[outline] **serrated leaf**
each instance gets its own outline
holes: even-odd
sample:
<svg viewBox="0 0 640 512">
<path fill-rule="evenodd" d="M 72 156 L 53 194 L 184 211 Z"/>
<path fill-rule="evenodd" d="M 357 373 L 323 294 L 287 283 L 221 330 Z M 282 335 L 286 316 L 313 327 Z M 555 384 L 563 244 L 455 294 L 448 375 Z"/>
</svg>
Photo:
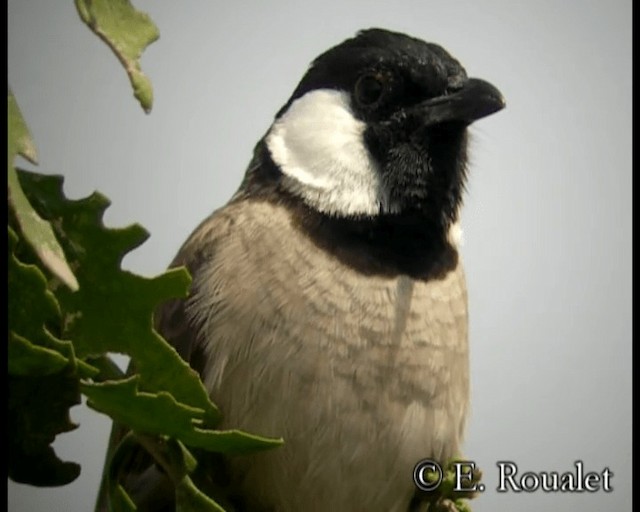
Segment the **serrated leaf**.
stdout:
<svg viewBox="0 0 640 512">
<path fill-rule="evenodd" d="M 104 196 L 95 193 L 86 198 L 73 201 L 66 199 L 62 191 L 63 178 L 20 171 L 19 177 L 34 206 L 45 219 L 56 219 L 52 223 L 66 254 L 76 273 L 80 288 L 74 292 L 60 286 L 55 292 L 63 312 L 64 337 L 73 340 L 78 357 L 99 356 L 109 352 L 122 353 L 130 356 L 141 378 L 140 387 L 146 391 L 168 391 L 181 403 L 203 409 L 207 426 L 213 426 L 221 417 L 217 409 L 212 403 L 198 375 L 158 333 L 153 330 L 152 321 L 153 312 L 159 304 L 170 298 L 186 296 L 191 281 L 185 269 L 174 269 L 154 278 L 147 278 L 122 270 L 120 264 L 125 254 L 142 243 L 147 237 L 146 231 L 138 225 L 120 229 L 110 229 L 103 226 L 102 217 L 109 202 Z"/>
<path fill-rule="evenodd" d="M 10 333 L 9 337 L 8 358 L 8 370 L 10 375 L 32 376 L 53 374 L 60 371 L 69 364 L 69 360 L 56 351 L 35 345 L 31 343 L 26 339 L 14 333 Z"/>
<path fill-rule="evenodd" d="M 47 290 L 45 277 L 37 266 L 24 264 L 17 259 L 14 253 L 18 237 L 9 227 L 8 232 L 8 331 L 9 408 L 8 413 L 9 445 L 8 474 L 15 481 L 42 486 L 65 485 L 79 476 L 80 468 L 76 463 L 60 461 L 51 446 L 57 435 L 76 428 L 69 420 L 69 408 L 80 402 L 79 382 L 80 376 L 90 376 L 94 371 L 90 365 L 76 361 L 71 343 L 59 339 L 52 335 L 46 327 L 48 323 L 55 325 L 61 322 L 58 304 L 54 296 Z"/>
<path fill-rule="evenodd" d="M 70 344 L 56 338 L 46 329 L 45 325 L 50 322 L 60 323 L 60 309 L 55 297 L 47 288 L 46 278 L 37 266 L 21 263 L 15 256 L 14 251 L 17 241 L 17 236 L 12 229 L 8 227 L 8 312 L 9 330 L 37 345 L 54 349 L 66 356 L 73 350 Z"/>
<path fill-rule="evenodd" d="M 56 338 L 46 327 L 47 323 L 59 325 L 61 321 L 58 302 L 53 294 L 48 290 L 45 276 L 37 266 L 23 263 L 17 259 L 14 253 L 18 237 L 12 229 L 8 227 L 8 290 L 9 364 L 9 373 L 25 375 L 27 371 L 30 375 L 39 367 L 42 375 L 54 373 L 60 370 L 61 356 L 83 379 L 97 374 L 97 369 L 82 361 L 76 359 L 71 342 Z M 48 367 L 46 363 L 47 359 L 54 366 Z M 58 352 L 60 356 L 53 355 L 53 351 Z"/>
<path fill-rule="evenodd" d="M 151 83 L 141 70 L 139 60 L 145 48 L 159 38 L 159 31 L 147 14 L 136 10 L 128 0 L 75 0 L 76 8 L 83 22 L 110 47 L 125 68 L 134 91 L 134 94 L 147 114 L 151 109 L 153 101 L 153 92 Z"/>
<path fill-rule="evenodd" d="M 102 381 L 107 380 L 118 380 L 123 379 L 127 376 L 114 361 L 107 355 L 104 355 L 96 357 L 91 357 L 87 358 L 87 362 L 91 364 L 97 370 L 97 374 L 94 378 L 94 380 Z"/>
<path fill-rule="evenodd" d="M 123 381 L 107 382 L 97 384 L 83 383 L 81 389 L 89 399 L 87 403 L 91 407 L 112 417 L 117 422 L 125 425 L 138 432 L 168 436 L 179 440 L 191 447 L 228 454 L 248 453 L 278 446 L 283 442 L 277 439 L 270 439 L 234 430 L 223 431 L 202 429 L 204 414 L 202 410 L 178 403 L 170 394 L 162 392 L 155 394 L 138 391 L 138 377 L 135 376 Z"/>
<path fill-rule="evenodd" d="M 76 479 L 80 472 L 80 466 L 76 463 L 60 461 L 51 445 L 57 435 L 77 428 L 69 419 L 69 408 L 81 402 L 78 386 L 78 377 L 67 368 L 61 372 L 52 375 L 40 376 L 24 376 L 9 375 L 9 399 L 7 420 L 9 445 L 8 464 L 8 476 L 17 482 L 40 486 L 56 486 L 65 485 Z"/>
<path fill-rule="evenodd" d="M 61 247 L 57 240 L 49 223 L 43 220 L 32 207 L 27 198 L 18 179 L 14 165 L 15 157 L 19 154 L 35 163 L 36 153 L 32 140 L 13 95 L 9 92 L 8 97 L 8 189 L 9 203 L 22 233 L 25 238 L 44 265 L 63 282 L 72 289 L 77 289 L 78 284 L 66 260 Z"/>
</svg>

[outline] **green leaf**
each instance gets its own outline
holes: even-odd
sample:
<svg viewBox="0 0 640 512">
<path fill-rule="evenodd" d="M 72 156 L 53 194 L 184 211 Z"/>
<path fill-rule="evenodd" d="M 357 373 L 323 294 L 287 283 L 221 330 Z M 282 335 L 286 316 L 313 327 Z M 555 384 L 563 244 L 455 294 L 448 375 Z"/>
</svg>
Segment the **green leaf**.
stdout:
<svg viewBox="0 0 640 512">
<path fill-rule="evenodd" d="M 27 127 L 16 101 L 13 95 L 9 91 L 8 96 L 8 168 L 12 167 L 15 157 L 19 154 L 34 164 L 37 164 L 37 151 L 34 145 Z"/>
<path fill-rule="evenodd" d="M 162 392 L 155 394 L 137 391 L 139 377 L 135 376 L 123 381 L 107 382 L 97 384 L 83 383 L 80 390 L 89 398 L 87 403 L 91 407 L 112 417 L 117 422 L 125 425 L 138 432 L 168 436 L 179 440 L 189 446 L 215 452 L 239 454 L 253 452 L 281 445 L 282 440 L 265 438 L 235 430 L 224 431 L 203 429 L 203 411 L 177 402 L 170 394 Z"/>
<path fill-rule="evenodd" d="M 164 470 L 174 484 L 175 488 L 176 512 L 225 512 L 221 506 L 195 486 L 190 476 L 197 469 L 197 461 L 187 448 L 179 441 L 174 439 L 160 440 L 146 435 L 134 436 L 147 451 L 152 454 L 154 458 Z"/>
<path fill-rule="evenodd" d="M 51 446 L 57 435 L 76 428 L 69 420 L 69 409 L 80 402 L 79 377 L 93 375 L 96 371 L 88 364 L 76 360 L 72 344 L 54 337 L 47 328 L 47 324 L 59 325 L 61 321 L 58 304 L 52 293 L 47 289 L 45 277 L 37 266 L 24 264 L 17 259 L 14 252 L 18 241 L 17 236 L 10 227 L 8 233 L 8 334 L 9 399 L 8 416 L 9 443 L 8 474 L 15 481 L 43 486 L 65 485 L 78 477 L 81 468 L 76 464 L 59 460 Z"/>
<path fill-rule="evenodd" d="M 66 365 L 77 368 L 79 377 L 89 377 L 96 374 L 97 370 L 85 362 L 76 360 L 71 342 L 58 339 L 46 328 L 47 323 L 58 327 L 61 322 L 58 302 L 53 294 L 48 290 L 45 276 L 37 266 L 21 263 L 14 254 L 18 240 L 14 230 L 8 228 L 8 291 L 9 360 L 8 365 L 9 373 L 16 375 L 46 375 L 58 372 Z"/>
<path fill-rule="evenodd" d="M 135 504 L 119 481 L 119 472 L 124 471 L 129 467 L 130 461 L 127 455 L 132 446 L 138 446 L 132 434 L 128 433 L 112 453 L 107 453 L 107 465 L 103 474 L 103 480 L 98 498 L 98 503 L 108 503 L 110 512 L 134 512 L 138 509 Z M 104 493 L 107 493 L 108 497 L 105 502 L 105 497 Z"/>
<path fill-rule="evenodd" d="M 185 476 L 176 487 L 176 512 L 226 512 L 223 508 L 196 487 L 189 476 Z"/>
<path fill-rule="evenodd" d="M 130 433 L 125 436 L 113 455 L 108 472 L 108 479 L 107 483 L 111 510 L 115 512 L 132 512 L 138 509 L 119 481 L 127 472 L 130 462 L 128 454 L 132 446 L 141 446 L 150 454 L 172 482 L 175 492 L 176 512 L 225 512 L 223 508 L 210 497 L 196 487 L 190 476 L 197 470 L 197 460 L 181 442 L 174 439 L 166 439 L 144 434 L 134 434 Z"/>
<path fill-rule="evenodd" d="M 111 494 L 111 508 L 112 512 L 135 512 L 138 510 L 137 508 L 122 486 L 121 485 L 117 485 L 115 492 Z"/>
<path fill-rule="evenodd" d="M 456 499 L 454 502 L 454 506 L 455 506 L 458 512 L 471 512 L 471 509 L 469 503 L 466 499 Z"/>
<path fill-rule="evenodd" d="M 56 351 L 35 345 L 31 343 L 26 339 L 14 333 L 10 333 L 9 338 L 8 361 L 8 370 L 10 375 L 47 375 L 61 371 L 63 368 L 69 364 L 69 360 Z"/>
<path fill-rule="evenodd" d="M 151 109 L 153 101 L 153 92 L 151 83 L 147 77 L 142 73 L 139 62 L 140 57 L 145 48 L 159 38 L 159 31 L 147 14 L 136 10 L 128 0 L 75 0 L 76 8 L 83 22 L 110 47 L 122 64 L 128 75 L 136 97 L 147 114 Z"/>
<path fill-rule="evenodd" d="M 103 355 L 96 357 L 91 357 L 87 358 L 87 362 L 97 369 L 98 373 L 93 379 L 99 381 L 110 380 L 118 380 L 123 379 L 127 376 L 114 361 L 107 355 Z"/>
<path fill-rule="evenodd" d="M 55 349 L 65 355 L 71 354 L 72 349 L 71 345 L 55 338 L 44 326 L 48 323 L 60 324 L 60 309 L 55 297 L 47 288 L 47 283 L 45 277 L 37 266 L 24 264 L 16 258 L 14 252 L 18 239 L 14 231 L 9 227 L 8 232 L 8 291 L 8 311 L 9 331 L 17 333 L 20 337 L 41 346 Z M 23 348 L 27 347 L 22 342 Z"/>
<path fill-rule="evenodd" d="M 207 426 L 213 426 L 221 417 L 217 409 L 212 403 L 198 375 L 153 328 L 152 321 L 153 312 L 159 304 L 170 298 L 186 296 L 191 279 L 185 269 L 175 269 L 154 278 L 147 278 L 121 270 L 120 265 L 125 254 L 142 243 L 148 235 L 138 224 L 122 229 L 107 229 L 101 221 L 109 201 L 97 192 L 85 199 L 72 201 L 65 198 L 62 189 L 63 178 L 20 171 L 19 178 L 33 205 L 45 219 L 57 219 L 52 224 L 70 262 L 75 269 L 80 288 L 74 292 L 60 286 L 55 292 L 63 312 L 64 337 L 73 340 L 78 357 L 99 356 L 109 352 L 122 353 L 130 356 L 141 378 L 140 385 L 144 391 L 168 391 L 178 401 L 203 410 Z"/>
<path fill-rule="evenodd" d="M 419 491 L 420 496 L 426 506 L 426 510 L 430 512 L 472 512 L 468 500 L 474 498 L 479 495 L 479 490 L 473 491 L 471 489 L 479 485 L 482 475 L 480 468 L 475 467 L 469 476 L 462 479 L 463 490 L 455 490 L 458 477 L 458 470 L 455 466 L 455 463 L 466 463 L 461 469 L 466 474 L 471 468 L 467 466 L 468 462 L 462 458 L 453 458 L 442 468 L 444 473 L 432 472 L 425 472 L 426 479 L 432 482 L 436 482 L 442 476 L 442 480 L 436 489 L 429 491 Z"/>
<path fill-rule="evenodd" d="M 44 265 L 69 287 L 74 290 L 78 288 L 78 284 L 65 258 L 63 251 L 56 239 L 50 224 L 42 219 L 35 211 L 27 199 L 19 181 L 14 166 L 15 157 L 20 154 L 35 164 L 36 158 L 36 151 L 25 123 L 13 95 L 9 92 L 8 97 L 8 181 L 9 203 L 23 236 L 29 243 Z"/>
<path fill-rule="evenodd" d="M 17 482 L 40 486 L 56 486 L 65 485 L 76 479 L 80 472 L 80 466 L 72 462 L 64 462 L 59 459 L 50 445 L 58 434 L 70 431 L 77 427 L 69 419 L 69 408 L 81 402 L 77 375 L 68 368 L 52 375 L 38 376 L 25 376 L 9 375 L 9 399 L 7 419 L 8 429 L 8 476 Z"/>
</svg>

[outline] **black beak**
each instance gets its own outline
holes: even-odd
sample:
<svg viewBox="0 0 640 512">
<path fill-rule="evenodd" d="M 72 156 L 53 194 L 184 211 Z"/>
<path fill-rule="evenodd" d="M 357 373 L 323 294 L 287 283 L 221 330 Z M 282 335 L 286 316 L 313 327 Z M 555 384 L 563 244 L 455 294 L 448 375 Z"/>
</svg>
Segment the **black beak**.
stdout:
<svg viewBox="0 0 640 512">
<path fill-rule="evenodd" d="M 461 88 L 448 94 L 427 100 L 409 109 L 405 114 L 426 127 L 448 122 L 459 122 L 465 124 L 470 124 L 475 121 L 492 114 L 502 109 L 506 106 L 505 100 L 499 90 L 491 84 L 483 80 L 477 79 L 468 79 Z"/>
</svg>

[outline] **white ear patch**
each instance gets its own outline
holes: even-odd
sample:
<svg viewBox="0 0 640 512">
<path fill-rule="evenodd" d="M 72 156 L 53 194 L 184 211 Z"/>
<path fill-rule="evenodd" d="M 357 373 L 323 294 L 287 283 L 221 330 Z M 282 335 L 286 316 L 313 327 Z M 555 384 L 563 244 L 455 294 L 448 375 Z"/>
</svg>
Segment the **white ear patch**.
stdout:
<svg viewBox="0 0 640 512">
<path fill-rule="evenodd" d="M 273 159 L 284 175 L 285 186 L 312 207 L 325 213 L 337 215 L 351 215 L 355 214 L 376 215 L 381 211 L 390 211 L 387 196 L 382 186 L 376 163 L 370 155 L 364 143 L 363 134 L 366 128 L 365 123 L 355 118 L 351 109 L 348 94 L 342 91 L 321 89 L 312 91 L 294 101 L 289 108 L 273 125 L 266 139 L 266 143 Z"/>
</svg>

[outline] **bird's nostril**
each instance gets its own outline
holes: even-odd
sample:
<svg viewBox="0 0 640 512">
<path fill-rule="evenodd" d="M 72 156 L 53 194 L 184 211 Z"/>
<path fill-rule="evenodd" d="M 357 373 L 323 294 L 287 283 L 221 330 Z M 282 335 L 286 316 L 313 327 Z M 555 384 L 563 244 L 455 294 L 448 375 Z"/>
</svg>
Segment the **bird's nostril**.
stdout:
<svg viewBox="0 0 640 512">
<path fill-rule="evenodd" d="M 462 89 L 464 85 L 467 80 L 466 76 L 460 74 L 456 74 L 448 78 L 445 90 L 443 94 L 445 95 L 454 93 Z"/>
</svg>

